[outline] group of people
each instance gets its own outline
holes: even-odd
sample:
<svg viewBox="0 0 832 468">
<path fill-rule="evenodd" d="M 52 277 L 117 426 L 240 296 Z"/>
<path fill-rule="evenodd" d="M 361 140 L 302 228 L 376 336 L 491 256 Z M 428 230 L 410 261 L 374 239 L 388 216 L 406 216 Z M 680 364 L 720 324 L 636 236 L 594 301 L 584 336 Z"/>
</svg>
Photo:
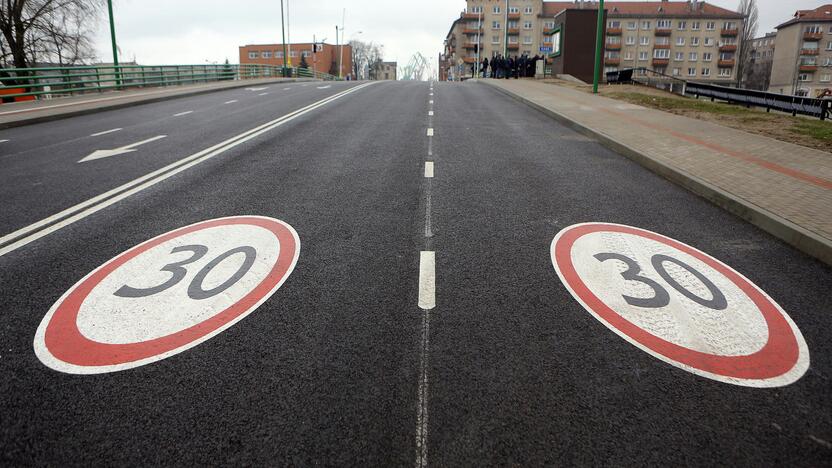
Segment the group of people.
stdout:
<svg viewBox="0 0 832 468">
<path fill-rule="evenodd" d="M 518 57 L 504 57 L 499 54 L 489 60 L 485 57 L 479 65 L 480 69 L 481 77 L 486 78 L 508 79 L 512 77 L 516 79 L 521 77 L 534 78 L 538 62 L 544 58 L 536 54 L 533 58 L 525 54 Z M 472 64 L 472 78 L 476 75 L 476 71 L 477 64 Z"/>
</svg>

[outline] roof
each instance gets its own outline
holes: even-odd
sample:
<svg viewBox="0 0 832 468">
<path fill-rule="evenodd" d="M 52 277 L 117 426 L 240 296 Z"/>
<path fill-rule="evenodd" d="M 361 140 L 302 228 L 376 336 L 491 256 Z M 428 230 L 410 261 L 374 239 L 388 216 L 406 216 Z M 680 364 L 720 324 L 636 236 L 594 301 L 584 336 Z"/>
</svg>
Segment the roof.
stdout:
<svg viewBox="0 0 832 468">
<path fill-rule="evenodd" d="M 464 13 L 461 13 L 459 18 L 454 21 L 451 26 L 447 34 L 446 35 L 446 39 L 450 37 L 453 33 L 454 29 L 456 26 L 464 21 L 463 14 Z"/>
<path fill-rule="evenodd" d="M 777 30 L 797 23 L 804 22 L 832 21 L 832 4 L 826 4 L 812 10 L 798 10 L 792 19 L 776 27 Z"/>
<path fill-rule="evenodd" d="M 704 17 L 742 19 L 743 15 L 739 13 L 704 2 L 698 2 L 695 11 L 690 1 L 613 1 L 605 3 L 605 7 L 610 17 L 621 16 L 643 16 L 658 17 L 665 16 L 673 18 L 680 17 Z M 569 1 L 543 2 L 543 16 L 554 16 L 569 8 L 581 8 L 581 3 L 577 1 Z M 583 1 L 583 9 L 597 9 L 597 2 L 588 1 Z"/>
</svg>

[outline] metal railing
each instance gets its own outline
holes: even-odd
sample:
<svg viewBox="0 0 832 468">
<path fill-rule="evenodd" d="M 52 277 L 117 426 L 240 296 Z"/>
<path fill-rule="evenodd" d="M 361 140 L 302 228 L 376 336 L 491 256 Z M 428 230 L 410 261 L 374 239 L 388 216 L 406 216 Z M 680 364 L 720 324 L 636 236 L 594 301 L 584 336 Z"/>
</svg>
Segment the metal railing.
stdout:
<svg viewBox="0 0 832 468">
<path fill-rule="evenodd" d="M 832 101 L 828 100 L 782 94 L 716 85 L 689 82 L 681 79 L 645 68 L 634 68 L 607 73 L 607 82 L 613 84 L 636 83 L 655 87 L 686 96 L 694 96 L 698 99 L 704 97 L 736 104 L 766 108 L 767 111 L 774 110 L 790 113 L 794 116 L 800 114 L 819 118 L 825 121 L 832 113 Z"/>
<path fill-rule="evenodd" d="M 292 77 L 315 78 L 325 80 L 336 80 L 334 76 L 309 69 L 285 68 L 278 66 L 250 64 L 235 65 L 229 64 L 206 64 L 198 65 L 146 66 L 145 65 L 52 67 L 48 68 L 24 68 L 0 69 L 0 90 L 5 90 L 0 97 L 7 101 L 17 98 L 29 98 L 46 99 L 76 94 L 133 88 L 153 87 L 252 79 Z"/>
</svg>

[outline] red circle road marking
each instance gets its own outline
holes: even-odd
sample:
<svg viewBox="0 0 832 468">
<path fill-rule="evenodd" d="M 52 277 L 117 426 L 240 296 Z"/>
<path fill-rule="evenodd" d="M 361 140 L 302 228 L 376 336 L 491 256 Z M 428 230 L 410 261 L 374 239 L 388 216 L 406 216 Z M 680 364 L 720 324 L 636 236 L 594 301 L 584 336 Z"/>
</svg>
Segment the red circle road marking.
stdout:
<svg viewBox="0 0 832 468">
<path fill-rule="evenodd" d="M 68 365 L 72 373 L 99 373 L 127 369 L 163 359 L 194 346 L 216 335 L 248 315 L 277 290 L 293 271 L 299 254 L 300 242 L 297 234 L 290 225 L 275 219 L 251 216 L 241 216 L 206 221 L 172 231 L 145 242 L 119 255 L 94 271 L 70 289 L 52 308 L 41 323 L 35 339 L 35 349 L 45 364 L 55 368 L 53 359 Z M 109 275 L 132 259 L 163 243 L 191 233 L 211 228 L 234 225 L 245 225 L 263 228 L 273 233 L 277 238 L 280 248 L 277 260 L 265 278 L 244 296 L 235 303 L 207 319 L 178 332 L 143 342 L 120 344 L 102 343 L 88 339 L 80 331 L 77 324 L 78 313 L 87 296 Z M 56 370 L 69 371 L 60 365 Z M 49 356 L 40 356 L 43 351 Z"/>
<path fill-rule="evenodd" d="M 797 328 L 777 304 L 756 286 L 734 270 L 699 250 L 659 234 L 628 226 L 603 223 L 590 223 L 571 226 L 560 232 L 553 242 L 551 252 L 553 264 L 563 282 L 578 301 L 597 318 L 627 340 L 661 359 L 718 380 L 750 386 L 778 386 L 792 383 L 801 377 L 808 367 L 808 351 L 802 336 Z M 631 322 L 601 300 L 587 285 L 576 270 L 572 257 L 572 251 L 576 242 L 584 236 L 599 232 L 622 233 L 641 237 L 661 243 L 690 255 L 722 274 L 748 296 L 763 317 L 768 328 L 768 340 L 761 350 L 749 355 L 739 356 L 726 356 L 706 353 L 675 344 L 651 333 Z M 805 360 L 801 368 L 796 370 L 801 358 Z M 791 372 L 798 375 L 784 377 Z"/>
</svg>

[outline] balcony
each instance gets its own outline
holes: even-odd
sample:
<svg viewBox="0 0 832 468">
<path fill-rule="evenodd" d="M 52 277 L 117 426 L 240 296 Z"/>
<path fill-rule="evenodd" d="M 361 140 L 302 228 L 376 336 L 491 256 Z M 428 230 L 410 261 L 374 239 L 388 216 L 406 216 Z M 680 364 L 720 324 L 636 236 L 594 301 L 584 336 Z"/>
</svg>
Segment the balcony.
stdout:
<svg viewBox="0 0 832 468">
<path fill-rule="evenodd" d="M 804 40 L 811 41 L 820 41 L 823 37 L 823 33 L 821 32 L 805 32 L 803 38 Z"/>
<path fill-rule="evenodd" d="M 463 57 L 463 62 L 469 64 L 477 63 L 477 58 L 475 57 L 465 57 L 464 59 Z"/>
<path fill-rule="evenodd" d="M 814 72 L 818 70 L 818 66 L 816 65 L 807 64 L 803 64 L 799 66 L 799 71 L 809 73 Z"/>
<path fill-rule="evenodd" d="M 718 48 L 720 52 L 736 52 L 737 50 L 737 45 L 722 45 Z"/>
<path fill-rule="evenodd" d="M 481 16 L 480 14 L 476 13 L 464 13 L 462 16 L 463 19 L 472 20 L 479 20 Z"/>
<path fill-rule="evenodd" d="M 722 29 L 721 32 L 721 36 L 726 37 L 736 37 L 740 34 L 738 29 Z"/>
<path fill-rule="evenodd" d="M 652 61 L 652 65 L 654 66 L 658 66 L 665 67 L 669 65 L 671 59 L 653 58 Z"/>
<path fill-rule="evenodd" d="M 519 44 L 517 43 L 511 43 L 507 45 L 507 49 L 510 50 L 519 50 Z"/>
<path fill-rule="evenodd" d="M 518 28 L 511 28 L 507 29 L 507 34 L 510 35 L 519 35 L 520 33 L 520 29 Z"/>
<path fill-rule="evenodd" d="M 483 34 L 483 30 L 482 28 L 478 29 L 474 28 L 465 28 L 467 29 L 463 29 L 463 34 L 470 35 L 472 35 Z"/>
<path fill-rule="evenodd" d="M 509 21 L 510 20 L 518 20 L 521 18 L 521 14 L 519 13 L 510 13 L 507 16 Z"/>
<path fill-rule="evenodd" d="M 622 46 L 619 42 L 618 44 L 607 43 L 605 46 L 606 50 L 616 51 L 617 50 L 621 50 Z"/>
<path fill-rule="evenodd" d="M 621 36 L 623 32 L 622 28 L 618 27 L 619 28 L 607 28 L 605 33 L 609 36 Z"/>
<path fill-rule="evenodd" d="M 671 36 L 672 32 L 672 29 L 667 28 L 664 28 L 660 29 L 656 29 L 655 32 L 655 36 Z"/>
<path fill-rule="evenodd" d="M 616 66 L 620 65 L 622 59 L 618 58 L 605 58 L 604 63 L 606 64 L 604 65 Z"/>
<path fill-rule="evenodd" d="M 721 68 L 733 68 L 735 65 L 736 61 L 732 59 L 733 60 L 719 60 L 718 63 L 718 67 Z"/>
<path fill-rule="evenodd" d="M 819 55 L 819 49 L 803 49 L 800 51 L 800 55 L 812 56 L 816 56 Z"/>
<path fill-rule="evenodd" d="M 471 50 L 475 49 L 477 47 L 477 43 L 466 42 L 463 46 L 464 49 Z"/>
<path fill-rule="evenodd" d="M 668 50 L 672 47 L 671 46 L 670 44 L 655 44 L 654 47 L 654 49 L 661 49 Z"/>
</svg>

